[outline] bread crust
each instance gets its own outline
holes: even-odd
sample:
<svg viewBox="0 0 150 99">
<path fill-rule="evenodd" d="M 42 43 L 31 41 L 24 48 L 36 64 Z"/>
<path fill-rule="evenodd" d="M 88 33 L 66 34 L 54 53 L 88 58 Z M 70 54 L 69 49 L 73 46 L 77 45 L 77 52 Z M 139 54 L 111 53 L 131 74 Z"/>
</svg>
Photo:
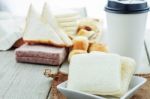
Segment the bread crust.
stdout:
<svg viewBox="0 0 150 99">
<path fill-rule="evenodd" d="M 70 61 L 72 56 L 78 54 L 83 54 L 88 52 L 84 50 L 73 50 L 71 51 L 70 52 L 68 57 L 68 61 Z"/>
<path fill-rule="evenodd" d="M 89 48 L 88 51 L 88 52 L 97 51 L 104 52 L 108 52 L 108 49 L 106 45 L 102 43 L 92 43 Z"/>
<path fill-rule="evenodd" d="M 78 36 L 74 38 L 73 41 L 73 46 L 72 50 L 82 50 L 87 51 L 89 46 L 89 42 L 87 38 L 82 36 Z"/>
<path fill-rule="evenodd" d="M 23 39 L 21 38 L 18 40 L 17 40 L 13 46 L 14 48 L 18 48 L 19 47 L 25 43 Z"/>
<path fill-rule="evenodd" d="M 39 44 L 52 45 L 58 47 L 69 47 L 63 44 L 57 44 L 55 43 L 50 40 L 44 40 L 46 41 L 42 40 L 24 40 L 24 42 L 30 44 L 30 45 L 35 44 Z"/>
</svg>

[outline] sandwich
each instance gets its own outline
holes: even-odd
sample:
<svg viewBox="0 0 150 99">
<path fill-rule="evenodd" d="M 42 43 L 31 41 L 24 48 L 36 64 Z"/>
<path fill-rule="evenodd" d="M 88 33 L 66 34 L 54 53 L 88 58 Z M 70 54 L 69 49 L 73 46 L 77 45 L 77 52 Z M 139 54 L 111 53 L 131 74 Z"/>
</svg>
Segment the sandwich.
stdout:
<svg viewBox="0 0 150 99">
<path fill-rule="evenodd" d="M 94 52 L 90 53 L 79 54 L 72 56 L 72 57 L 70 61 L 68 83 L 67 88 L 73 90 L 77 90 L 85 92 L 92 94 L 99 95 L 106 95 L 111 96 L 120 97 L 127 92 L 132 76 L 135 70 L 135 61 L 132 59 L 127 57 L 123 57 L 119 55 L 110 53 L 97 52 Z"/>
<path fill-rule="evenodd" d="M 67 46 L 72 46 L 72 42 L 70 38 L 69 38 L 67 34 L 65 34 L 65 32 L 60 28 L 59 27 L 58 23 L 57 22 L 53 16 L 48 6 L 49 5 L 45 3 L 44 8 L 43 6 L 42 16 L 41 16 L 43 21 L 48 24 L 52 27 L 53 27 L 53 28 L 58 35 L 65 44 Z"/>
<path fill-rule="evenodd" d="M 26 26 L 24 32 L 23 39 L 25 42 L 34 43 L 47 44 L 57 46 L 61 46 L 61 47 L 65 46 L 65 44 L 53 28 L 48 24 L 43 22 L 38 14 L 34 9 L 31 4 L 30 6 L 27 17 L 26 22 Z"/>
</svg>

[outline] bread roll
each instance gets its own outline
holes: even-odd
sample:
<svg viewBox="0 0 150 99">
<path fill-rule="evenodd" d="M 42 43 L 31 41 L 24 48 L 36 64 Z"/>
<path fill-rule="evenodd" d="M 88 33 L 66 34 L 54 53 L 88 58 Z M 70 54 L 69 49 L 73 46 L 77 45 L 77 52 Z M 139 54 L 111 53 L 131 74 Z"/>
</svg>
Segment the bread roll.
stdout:
<svg viewBox="0 0 150 99">
<path fill-rule="evenodd" d="M 91 41 L 89 42 L 97 41 L 97 39 L 99 39 L 102 33 L 102 22 L 99 20 L 97 19 L 85 18 L 81 20 L 78 22 L 78 27 L 76 33 L 77 31 L 76 35 L 83 36 L 89 37 L 87 38 Z"/>
<path fill-rule="evenodd" d="M 69 53 L 68 60 L 69 62 L 70 60 L 73 55 L 86 53 L 88 52 L 84 50 L 73 50 Z"/>
<path fill-rule="evenodd" d="M 89 38 L 90 37 L 96 33 L 93 31 L 88 31 L 84 29 L 80 29 L 78 33 L 76 34 L 79 36 L 84 36 Z"/>
<path fill-rule="evenodd" d="M 81 20 L 80 20 L 78 24 L 79 28 L 82 29 L 82 28 L 89 31 L 93 30 L 94 31 L 97 33 L 98 32 L 100 32 L 100 29 L 99 31 L 100 27 L 99 26 L 103 23 L 101 22 L 97 19 L 86 18 Z"/>
<path fill-rule="evenodd" d="M 82 50 L 87 51 L 89 46 L 89 43 L 88 38 L 82 36 L 78 36 L 74 38 L 73 41 L 73 50 Z"/>
<path fill-rule="evenodd" d="M 91 44 L 89 48 L 89 52 L 96 51 L 104 52 L 108 52 L 108 49 L 106 45 L 101 43 L 95 43 Z"/>
</svg>

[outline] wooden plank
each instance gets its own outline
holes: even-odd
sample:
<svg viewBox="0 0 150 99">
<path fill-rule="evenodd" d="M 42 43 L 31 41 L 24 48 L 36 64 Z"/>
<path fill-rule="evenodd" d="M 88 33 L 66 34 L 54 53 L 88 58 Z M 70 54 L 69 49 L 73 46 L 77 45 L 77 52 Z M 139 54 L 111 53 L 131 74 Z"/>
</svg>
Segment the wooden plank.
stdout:
<svg viewBox="0 0 150 99">
<path fill-rule="evenodd" d="M 66 74 L 70 73 L 69 72 L 69 62 L 67 61 L 64 63 L 63 63 L 59 70 L 59 72 Z"/>
<path fill-rule="evenodd" d="M 65 61 L 61 66 L 59 69 L 58 77 L 55 81 L 55 79 L 53 80 L 51 89 L 49 94 L 48 99 L 66 99 L 66 97 L 58 91 L 56 87 L 57 87 L 57 85 L 65 81 L 66 81 L 66 80 L 68 77 L 69 65 L 68 61 Z"/>
<path fill-rule="evenodd" d="M 4 65 L 0 65 L 1 70 L 0 75 L 0 99 L 46 99 L 50 90 L 50 87 L 52 79 L 49 79 L 45 77 L 44 78 L 43 71 L 44 73 L 44 69 L 50 69 L 54 72 L 57 72 L 58 68 L 58 67 L 43 65 L 28 64 L 22 63 L 16 63 L 14 53 L 15 52 L 11 51 L 7 53 L 5 54 L 7 54 L 5 58 L 6 61 L 4 61 L 6 63 L 4 67 Z M 0 56 L 2 60 L 3 60 L 1 56 L 3 53 L 4 52 L 0 52 Z M 11 60 L 9 61 L 6 60 Z M 10 62 L 8 63 L 6 62 Z"/>
<path fill-rule="evenodd" d="M 4 51 L 0 51 L 0 68 L 1 70 L 4 66 L 5 68 L 5 64 L 6 66 L 12 59 L 13 58 L 9 58 L 7 57 L 11 54 L 14 54 L 9 51 L 8 52 Z"/>
<path fill-rule="evenodd" d="M 50 93 L 48 99 L 67 99 L 64 95 L 57 90 L 57 85 L 58 85 L 63 82 L 67 80 L 68 79 L 68 75 L 67 75 L 63 73 L 60 73 L 60 71 L 57 75 L 56 79 L 55 77 L 53 81 L 52 80 L 52 85 Z"/>
</svg>

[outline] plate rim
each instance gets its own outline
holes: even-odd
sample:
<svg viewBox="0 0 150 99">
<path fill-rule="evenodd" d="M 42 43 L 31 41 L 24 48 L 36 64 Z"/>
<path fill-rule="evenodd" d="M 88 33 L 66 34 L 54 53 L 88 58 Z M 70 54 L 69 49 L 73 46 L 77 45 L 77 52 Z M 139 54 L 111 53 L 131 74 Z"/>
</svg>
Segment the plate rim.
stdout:
<svg viewBox="0 0 150 99">
<path fill-rule="evenodd" d="M 65 87 L 61 87 L 66 85 L 68 81 L 65 81 L 63 82 L 57 86 L 57 88 L 60 92 L 60 90 L 64 91 L 62 90 L 67 91 L 78 93 L 89 96 L 93 97 L 94 98 L 105 99 L 107 99 L 101 96 L 98 96 L 88 93 L 80 91 L 68 89 Z M 133 92 L 140 88 L 145 82 L 146 84 L 147 79 L 143 77 L 137 76 L 133 76 L 132 79 L 134 78 L 139 79 L 141 79 L 141 82 L 128 91 L 121 97 L 120 98 L 120 99 L 124 99 L 128 96 Z"/>
</svg>

